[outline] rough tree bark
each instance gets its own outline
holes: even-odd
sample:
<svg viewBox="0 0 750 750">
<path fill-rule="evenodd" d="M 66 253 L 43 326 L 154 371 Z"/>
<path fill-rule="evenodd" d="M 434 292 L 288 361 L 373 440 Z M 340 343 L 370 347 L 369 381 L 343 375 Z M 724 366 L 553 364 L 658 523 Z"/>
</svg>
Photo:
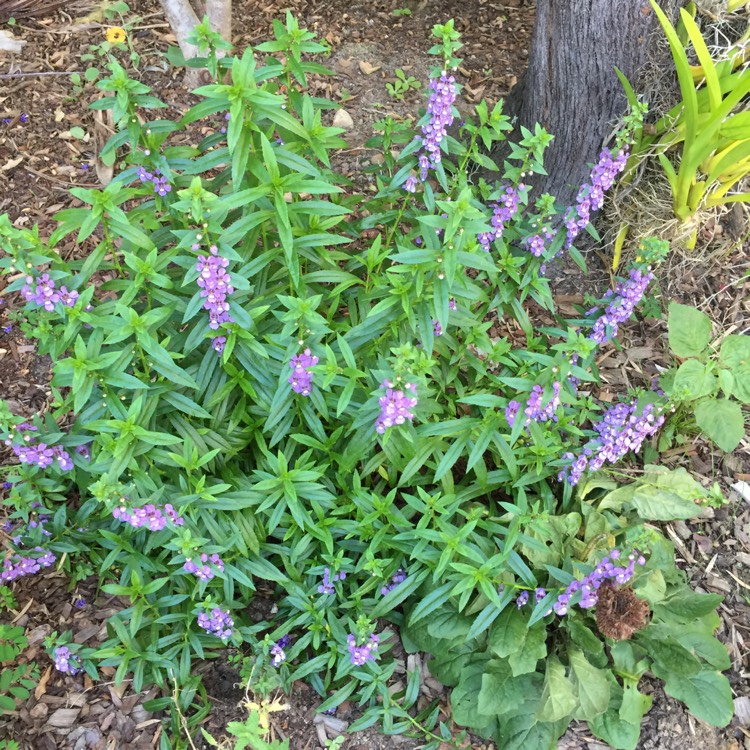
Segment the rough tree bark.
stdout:
<svg viewBox="0 0 750 750">
<path fill-rule="evenodd" d="M 535 187 L 551 193 L 564 202 L 570 202 L 588 171 L 587 164 L 595 161 L 602 146 L 618 118 L 626 110 L 626 98 L 614 70 L 615 65 L 633 82 L 645 62 L 656 57 L 654 42 L 658 22 L 648 0 L 537 0 L 537 13 L 527 72 L 508 98 L 508 112 L 518 116 L 518 123 L 531 129 L 537 121 L 556 138 L 545 154 L 545 167 L 550 177 L 536 179 Z M 670 14 L 676 5 L 676 0 L 662 0 L 661 6 Z"/>
</svg>

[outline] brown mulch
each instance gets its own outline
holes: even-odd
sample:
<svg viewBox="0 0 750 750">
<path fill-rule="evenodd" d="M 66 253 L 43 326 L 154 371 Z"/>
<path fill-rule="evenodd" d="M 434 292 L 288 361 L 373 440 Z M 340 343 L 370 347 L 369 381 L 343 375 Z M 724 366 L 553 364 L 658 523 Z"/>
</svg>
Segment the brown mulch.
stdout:
<svg viewBox="0 0 750 750">
<path fill-rule="evenodd" d="M 156 688 L 143 695 L 133 693 L 128 679 L 118 686 L 113 683 L 115 668 L 100 667 L 101 680 L 95 683 L 86 673 L 73 676 L 60 674 L 44 651 L 44 639 L 53 632 L 73 631 L 73 642 L 90 647 L 99 647 L 107 638 L 105 620 L 128 605 L 123 601 L 103 595 L 96 596 L 96 580 L 82 582 L 73 588 L 66 578 L 54 572 L 18 580 L 13 587 L 19 608 L 11 622 L 25 628 L 29 645 L 18 662 L 37 663 L 40 673 L 39 682 L 29 698 L 21 704 L 15 714 L 0 716 L 0 737 L 19 741 L 21 747 L 41 750 L 99 748 L 118 748 L 122 750 L 150 750 L 157 745 L 162 722 L 143 709 L 142 703 L 158 695 Z"/>
<path fill-rule="evenodd" d="M 422 91 L 408 92 L 402 102 L 388 96 L 386 86 L 398 68 L 424 82 L 435 60 L 427 55 L 432 25 L 454 16 L 465 43 L 457 79 L 463 86 L 461 109 L 486 97 L 491 104 L 508 93 L 525 68 L 535 8 L 520 0 L 474 0 L 459 5 L 450 0 L 290 0 L 284 4 L 332 47 L 327 63 L 336 76 L 313 80 L 313 93 L 339 101 L 353 119 L 348 148 L 336 156 L 336 169 L 349 176 L 359 175 L 375 154 L 363 146 L 376 122 L 388 114 L 398 119 L 414 119 L 422 100 Z M 70 11 L 16 23 L 13 34 L 29 42 L 20 56 L 0 59 L 0 121 L 0 163 L 5 189 L 0 195 L 0 213 L 7 212 L 17 227 L 38 224 L 43 235 L 53 229 L 55 212 L 76 204 L 67 191 L 71 186 L 98 187 L 95 152 L 103 131 L 85 105 L 99 92 L 91 86 L 76 96 L 65 72 L 83 72 L 88 65 L 79 58 L 103 39 L 103 25 L 95 19 L 78 25 Z M 94 646 L 107 638 L 103 621 L 121 605 L 114 599 L 96 595 L 92 584 L 82 583 L 73 592 L 63 577 L 52 573 L 14 583 L 19 609 L 8 618 L 25 627 L 30 645 L 22 658 L 41 664 L 41 685 L 14 716 L 0 717 L 0 737 L 16 738 L 23 748 L 104 748 L 141 749 L 158 746 L 161 719 L 148 715 L 141 705 L 147 697 L 132 694 L 127 681 L 115 689 L 104 669 L 104 682 L 93 684 L 88 677 L 59 675 L 43 653 L 42 639 L 53 630 L 72 630 L 77 641 Z M 688 466 L 706 485 L 719 480 L 731 503 L 696 521 L 666 526 L 694 587 L 723 594 L 721 638 L 730 650 L 733 665 L 729 676 L 738 697 L 748 693 L 750 609 L 750 503 L 728 487 L 740 478 L 750 481 L 749 445 L 724 458 L 699 439 L 689 439 L 661 457 L 666 464 Z M 750 311 L 748 280 L 740 281 L 750 266 L 747 246 L 713 262 L 674 269 L 662 283 L 662 295 L 701 306 L 725 329 L 746 333 Z M 654 685 L 655 704 L 644 721 L 640 750 L 750 749 L 750 731 L 737 724 L 719 731 L 699 723 Z M 11 303 L 0 306 L 0 398 L 8 399 L 13 412 L 28 416 L 48 403 L 49 361 L 36 355 L 15 324 L 9 332 Z M 626 347 L 604 351 L 600 364 L 603 382 L 596 395 L 604 401 L 634 384 L 644 384 L 670 363 L 663 321 L 647 320 L 629 327 Z M 172 39 L 155 0 L 133 3 L 142 18 L 132 36 L 142 59 L 139 77 L 170 105 L 170 112 L 183 111 L 192 101 L 178 77 L 173 77 L 161 55 Z M 316 750 L 357 716 L 353 706 L 343 705 L 335 717 L 322 721 L 314 712 L 320 701 L 307 686 L 297 684 L 287 700 L 291 707 L 273 720 L 277 737 L 290 739 L 291 750 Z M 244 719 L 238 676 L 226 665 L 211 665 L 205 675 L 214 708 L 205 726 L 219 738 L 227 721 Z M 235 3 L 235 43 L 239 49 L 270 38 L 272 18 L 284 19 L 280 4 L 266 1 Z M 372 730 L 346 738 L 345 750 L 411 750 L 421 744 L 401 737 L 385 737 Z M 557 293 L 564 313 L 582 301 L 578 270 L 563 270 Z M 583 727 L 573 727 L 559 743 L 568 750 L 604 750 Z M 424 670 L 421 700 L 441 700 L 444 720 L 450 722 L 448 695 Z M 604 289 L 611 279 L 607 265 L 592 258 L 593 288 Z M 72 604 L 81 594 L 89 603 L 80 611 Z M 70 134 L 74 127 L 84 128 L 83 140 Z M 487 743 L 473 741 L 474 750 L 492 747 Z M 400 8 L 408 8 L 412 15 L 393 15 Z"/>
</svg>

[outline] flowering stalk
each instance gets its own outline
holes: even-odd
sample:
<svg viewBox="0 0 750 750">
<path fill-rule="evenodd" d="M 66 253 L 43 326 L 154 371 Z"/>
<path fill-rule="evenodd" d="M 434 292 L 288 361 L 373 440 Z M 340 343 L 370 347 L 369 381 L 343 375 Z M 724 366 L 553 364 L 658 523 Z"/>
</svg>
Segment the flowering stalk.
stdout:
<svg viewBox="0 0 750 750">
<path fill-rule="evenodd" d="M 624 585 L 633 578 L 635 565 L 644 566 L 646 561 L 642 555 L 630 554 L 627 565 L 623 567 L 619 562 L 622 558 L 621 550 L 613 549 L 594 569 L 593 571 L 582 579 L 572 581 L 563 593 L 559 595 L 551 610 L 561 617 L 567 614 L 571 605 L 571 601 L 575 595 L 580 593 L 578 604 L 582 609 L 589 609 L 595 606 L 598 600 L 598 590 L 605 581 L 613 581 L 619 585 Z"/>
<path fill-rule="evenodd" d="M 229 305 L 228 298 L 234 291 L 229 274 L 225 269 L 230 265 L 228 260 L 218 254 L 218 249 L 216 245 L 211 245 L 209 249 L 210 255 L 206 256 L 199 256 L 195 267 L 199 274 L 196 284 L 201 288 L 201 295 L 204 299 L 204 307 L 209 313 L 209 328 L 216 331 L 222 324 L 234 321 L 229 313 Z M 212 341 L 213 348 L 220 354 L 223 350 L 227 338 L 223 336 L 217 336 Z M 193 245 L 194 250 L 199 249 L 199 245 Z"/>
<path fill-rule="evenodd" d="M 597 211 L 603 206 L 605 192 L 611 188 L 617 176 L 624 170 L 628 157 L 628 147 L 625 145 L 619 149 L 615 155 L 608 149 L 604 149 L 601 153 L 598 162 L 591 171 L 589 181 L 581 186 L 576 199 L 576 206 L 569 208 L 565 218 L 566 234 L 565 249 L 570 248 L 578 235 L 589 224 L 591 213 Z"/>
<path fill-rule="evenodd" d="M 113 509 L 112 514 L 116 519 L 129 524 L 135 528 L 145 527 L 152 531 L 159 531 L 164 529 L 170 520 L 174 526 L 180 526 L 184 524 L 184 519 L 179 516 L 173 506 L 168 503 L 161 509 L 151 503 L 139 508 L 128 509 L 124 504 Z"/>
<path fill-rule="evenodd" d="M 307 348 L 302 353 L 292 357 L 289 364 L 293 372 L 288 379 L 294 392 L 306 397 L 310 395 L 312 383 L 313 374 L 309 369 L 318 364 L 319 358 L 311 353 L 311 349 Z"/>
<path fill-rule="evenodd" d="M 629 452 L 638 453 L 645 439 L 654 436 L 664 422 L 664 416 L 658 413 L 654 404 L 646 404 L 640 414 L 636 414 L 638 406 L 636 399 L 629 404 L 620 403 L 609 408 L 601 421 L 594 425 L 594 429 L 598 434 L 598 438 L 588 443 L 578 457 L 571 453 L 566 453 L 563 457 L 571 462 L 558 475 L 558 481 L 566 481 L 572 485 L 577 485 L 585 471 L 597 471 L 606 463 L 616 463 Z"/>
<path fill-rule="evenodd" d="M 61 303 L 65 306 L 71 307 L 75 306 L 79 296 L 78 292 L 74 290 L 68 290 L 64 285 L 57 289 L 55 281 L 50 278 L 49 274 L 45 273 L 35 279 L 31 276 L 26 276 L 26 282 L 20 292 L 27 302 L 32 302 L 50 312 L 54 310 L 57 303 Z"/>
<path fill-rule="evenodd" d="M 224 572 L 224 563 L 220 556 L 216 553 L 209 555 L 206 553 L 201 553 L 199 557 L 199 563 L 197 563 L 191 558 L 187 558 L 182 568 L 187 572 L 194 574 L 199 580 L 208 581 L 215 577 L 214 569 L 210 566 L 215 566 L 220 572 Z"/>
<path fill-rule="evenodd" d="M 614 291 L 609 290 L 604 299 L 611 299 L 605 310 L 604 314 L 596 320 L 589 338 L 600 344 L 604 344 L 617 336 L 620 324 L 628 320 L 643 297 L 654 275 L 649 269 L 645 272 L 637 268 L 630 270 L 629 279 L 619 281 Z M 597 308 L 595 308 L 588 313 L 594 312 Z"/>
<path fill-rule="evenodd" d="M 350 656 L 351 663 L 355 666 L 362 666 L 368 661 L 375 661 L 378 657 L 379 636 L 374 634 L 370 635 L 368 639 L 359 646 L 355 635 L 349 634 L 347 637 L 347 644 Z"/>
<path fill-rule="evenodd" d="M 407 420 L 412 421 L 414 415 L 411 410 L 417 405 L 416 386 L 412 384 L 405 384 L 404 388 L 415 395 L 410 397 L 402 390 L 393 390 L 393 382 L 385 380 L 382 387 L 386 388 L 386 394 L 379 399 L 381 411 L 375 423 L 375 429 L 378 434 L 383 434 L 389 427 L 402 424 Z"/>
<path fill-rule="evenodd" d="M 209 611 L 205 609 L 198 614 L 198 625 L 208 633 L 217 637 L 223 640 L 230 638 L 233 632 L 234 623 L 229 610 L 225 611 L 217 607 Z"/>
</svg>

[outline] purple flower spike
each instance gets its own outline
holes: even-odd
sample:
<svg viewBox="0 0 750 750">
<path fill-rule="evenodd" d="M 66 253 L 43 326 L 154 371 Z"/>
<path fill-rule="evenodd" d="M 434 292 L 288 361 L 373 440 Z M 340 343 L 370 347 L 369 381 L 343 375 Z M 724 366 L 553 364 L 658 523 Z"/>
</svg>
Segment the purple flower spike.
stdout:
<svg viewBox="0 0 750 750">
<path fill-rule="evenodd" d="M 353 634 L 349 634 L 347 638 L 347 644 L 350 656 L 351 663 L 355 666 L 362 666 L 368 661 L 375 661 L 377 658 L 377 654 L 379 642 L 379 637 L 373 633 L 365 643 L 361 645 L 357 645 L 357 640 Z"/>
<path fill-rule="evenodd" d="M 318 364 L 319 358 L 311 353 L 311 349 L 307 348 L 300 354 L 293 356 L 288 364 L 292 369 L 292 374 L 288 379 L 294 392 L 306 397 L 310 395 L 313 375 L 309 368 Z"/>
<path fill-rule="evenodd" d="M 654 436 L 666 419 L 657 412 L 653 404 L 644 405 L 640 415 L 636 414 L 638 403 L 634 400 L 630 404 L 620 403 L 609 408 L 601 421 L 594 425 L 594 430 L 600 435 L 585 446 L 581 455 L 576 458 L 573 453 L 566 453 L 564 457 L 570 462 L 558 475 L 558 481 L 566 481 L 572 485 L 576 485 L 585 471 L 597 471 L 606 463 L 615 463 L 631 451 L 637 453 L 646 439 Z"/>
<path fill-rule="evenodd" d="M 206 553 L 201 553 L 199 557 L 199 561 L 197 564 L 192 558 L 188 558 L 182 567 L 186 572 L 194 574 L 199 580 L 208 581 L 215 577 L 214 567 L 221 572 L 225 571 L 223 561 L 218 554 L 211 554 L 210 556 Z"/>
<path fill-rule="evenodd" d="M 272 667 L 278 668 L 286 659 L 286 654 L 282 647 L 278 643 L 273 645 L 270 652 L 272 657 L 271 661 Z"/>
<path fill-rule="evenodd" d="M 234 623 L 229 610 L 224 611 L 217 607 L 210 611 L 204 610 L 198 614 L 198 625 L 208 633 L 217 637 L 223 640 L 231 637 L 233 630 Z"/>
<path fill-rule="evenodd" d="M 335 594 L 334 582 L 341 581 L 346 578 L 346 573 L 343 572 L 334 574 L 331 578 L 329 568 L 325 568 L 324 570 L 322 583 L 318 587 L 317 592 L 324 595 L 330 595 Z"/>
<path fill-rule="evenodd" d="M 504 195 L 502 195 L 498 202 L 492 204 L 493 211 L 493 215 L 491 219 L 492 231 L 484 233 L 480 233 L 477 238 L 480 244 L 485 251 L 489 252 L 491 243 L 502 235 L 505 228 L 505 224 L 515 216 L 519 208 L 520 190 L 524 189 L 524 185 L 520 183 L 517 188 L 510 186 L 506 187 Z"/>
<path fill-rule="evenodd" d="M 439 78 L 431 80 L 429 86 L 431 92 L 427 106 L 427 112 L 430 117 L 428 122 L 422 126 L 422 144 L 430 166 L 435 167 L 441 162 L 441 152 L 440 145 L 454 119 L 452 108 L 457 95 L 454 78 L 444 71 Z M 420 168 L 425 171 L 425 161 L 420 158 Z"/>
<path fill-rule="evenodd" d="M 167 504 L 161 509 L 152 504 L 148 504 L 143 507 L 128 509 L 124 504 L 113 509 L 112 514 L 116 519 L 129 524 L 135 528 L 145 527 L 152 531 L 162 531 L 170 520 L 174 526 L 184 525 L 184 520 L 177 513 L 171 504 Z"/>
<path fill-rule="evenodd" d="M 383 385 L 386 389 L 386 394 L 379 399 L 381 412 L 376 421 L 375 426 L 377 434 L 383 434 L 385 430 L 393 426 L 402 424 L 407 420 L 412 421 L 414 416 L 411 410 L 417 405 L 416 388 L 413 384 L 407 384 L 403 387 L 415 395 L 409 397 L 403 390 L 393 390 L 393 384 L 387 381 Z"/>
<path fill-rule="evenodd" d="M 591 213 L 599 210 L 603 205 L 605 192 L 611 188 L 617 176 L 624 170 L 628 157 L 627 147 L 619 150 L 614 159 L 611 151 L 606 149 L 601 152 L 599 161 L 590 174 L 590 182 L 586 183 L 580 188 L 576 201 L 577 205 L 568 210 L 565 220 L 565 225 L 567 229 L 565 248 L 570 248 L 578 235 L 589 223 Z"/>
<path fill-rule="evenodd" d="M 407 576 L 406 572 L 400 567 L 396 572 L 391 578 L 390 582 L 381 588 L 381 594 L 385 595 L 398 586 L 398 585 L 406 580 Z"/>
<path fill-rule="evenodd" d="M 632 269 L 628 280 L 619 281 L 613 295 L 611 290 L 608 297 L 614 297 L 607 306 L 603 315 L 595 321 L 590 338 L 599 344 L 606 343 L 617 336 L 619 325 L 629 320 L 635 309 L 643 297 L 654 276 L 651 272 L 644 273 L 638 269 Z"/>
<path fill-rule="evenodd" d="M 33 551 L 42 553 L 39 557 L 33 558 L 16 554 L 10 556 L 4 559 L 0 571 L 0 579 L 3 583 L 15 580 L 19 578 L 34 574 L 43 568 L 50 567 L 56 560 L 56 556 L 51 552 L 47 551 L 40 547 L 36 547 Z"/>
<path fill-rule="evenodd" d="M 616 565 L 622 555 L 621 550 L 613 549 L 608 556 L 603 558 L 593 571 L 582 579 L 572 581 L 563 593 L 559 595 L 548 614 L 554 611 L 559 616 L 563 616 L 568 613 L 573 596 L 580 593 L 578 604 L 581 609 L 590 609 L 596 606 L 598 599 L 598 591 L 607 580 L 619 585 L 623 585 L 630 581 L 634 574 L 636 564 L 642 566 L 647 560 L 641 555 L 630 554 L 627 559 L 628 563 L 625 567 Z"/>
<path fill-rule="evenodd" d="M 229 311 L 229 306 L 228 298 L 234 291 L 229 274 L 226 270 L 230 262 L 219 254 L 215 244 L 209 247 L 210 255 L 206 256 L 199 256 L 195 268 L 200 273 L 196 282 L 201 289 L 201 295 L 204 299 L 204 308 L 209 312 L 209 329 L 214 330 L 219 329 L 221 325 L 232 321 Z M 216 338 L 213 345 L 216 350 Z"/>
</svg>

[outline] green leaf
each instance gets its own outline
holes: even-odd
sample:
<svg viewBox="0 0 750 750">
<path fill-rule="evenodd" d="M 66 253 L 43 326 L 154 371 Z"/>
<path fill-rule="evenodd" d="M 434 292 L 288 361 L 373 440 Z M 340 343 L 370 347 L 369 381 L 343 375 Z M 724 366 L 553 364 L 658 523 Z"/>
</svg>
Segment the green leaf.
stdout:
<svg viewBox="0 0 750 750">
<path fill-rule="evenodd" d="M 657 520 L 666 521 L 678 519 L 687 519 L 697 516 L 702 512 L 702 508 L 693 501 L 682 498 L 675 493 L 649 485 L 636 488 L 632 501 L 633 506 L 641 518 L 647 520 Z"/>
<path fill-rule="evenodd" d="M 677 303 L 671 301 L 669 305 L 668 320 L 668 332 L 670 348 L 678 357 L 697 357 L 705 350 L 709 343 L 711 334 L 711 320 L 703 313 L 695 308 Z"/>
<path fill-rule="evenodd" d="M 507 657 L 518 649 L 518 645 L 525 636 L 527 628 L 526 620 L 518 611 L 516 607 L 507 607 L 499 616 L 493 625 L 489 634 L 488 645 L 491 651 L 499 657 Z"/>
<path fill-rule="evenodd" d="M 750 335 L 729 335 L 723 340 L 719 358 L 720 364 L 730 371 L 734 378 L 733 394 L 744 403 L 750 404 Z"/>
<path fill-rule="evenodd" d="M 496 735 L 497 747 L 503 750 L 555 750 L 558 746 L 558 740 L 564 732 L 569 722 L 565 719 L 556 722 L 538 721 L 536 715 L 537 700 L 532 699 L 525 702 L 515 714 L 504 716 L 499 719 L 500 725 Z M 533 689 L 528 692 L 533 696 L 538 690 Z"/>
<path fill-rule="evenodd" d="M 647 465 L 642 479 L 633 486 L 631 502 L 641 517 L 647 520 L 663 520 L 686 519 L 699 515 L 703 510 L 694 500 L 704 498 L 706 494 L 702 486 L 682 467 L 672 470 L 659 466 Z"/>
<path fill-rule="evenodd" d="M 475 649 L 472 645 L 462 645 L 457 648 L 445 649 L 438 649 L 429 663 L 429 669 L 431 674 L 440 682 L 445 685 L 452 686 L 458 684 L 462 670 L 468 663 Z"/>
<path fill-rule="evenodd" d="M 708 366 L 695 359 L 688 359 L 680 366 L 675 375 L 672 392 L 677 400 L 695 400 L 715 394 L 717 389 L 717 379 L 711 372 Z"/>
<path fill-rule="evenodd" d="M 696 405 L 695 412 L 696 422 L 699 428 L 717 445 L 725 452 L 731 452 L 736 449 L 744 435 L 744 422 L 742 410 L 739 404 L 726 398 L 720 399 L 709 399 L 702 401 Z"/>
<path fill-rule="evenodd" d="M 669 597 L 654 608 L 656 614 L 664 613 L 688 622 L 692 621 L 714 612 L 723 599 L 719 594 L 702 594 L 685 587 L 685 589 Z"/>
<path fill-rule="evenodd" d="M 586 658 L 582 651 L 572 648 L 569 652 L 569 660 L 571 668 L 571 678 L 579 705 L 574 717 L 579 720 L 590 720 L 606 711 L 610 702 L 610 683 L 607 677 L 607 672 L 592 665 Z"/>
<path fill-rule="evenodd" d="M 701 663 L 688 649 L 683 646 L 674 638 L 652 638 L 648 636 L 648 629 L 639 637 L 639 643 L 647 644 L 649 654 L 654 660 L 659 669 L 665 674 L 683 677 L 694 675 L 701 671 Z"/>
<path fill-rule="evenodd" d="M 538 720 L 546 722 L 554 722 L 571 716 L 579 705 L 574 683 L 565 675 L 565 669 L 557 657 L 552 656 L 548 659 L 543 690 L 536 716 Z"/>
<path fill-rule="evenodd" d="M 538 660 L 544 659 L 547 653 L 546 646 L 546 628 L 542 623 L 526 630 L 523 637 L 515 651 L 509 657 L 509 662 L 515 676 L 535 671 Z"/>
<path fill-rule="evenodd" d="M 662 670 L 656 666 L 652 669 L 656 675 L 665 680 L 664 688 L 668 695 L 685 703 L 691 713 L 699 719 L 715 726 L 722 727 L 728 725 L 734 715 L 734 706 L 731 687 L 727 678 L 723 675 L 715 671 L 704 671 L 687 677 L 668 674 L 663 676 Z"/>
<path fill-rule="evenodd" d="M 640 721 L 636 724 L 623 720 L 616 709 L 611 709 L 589 722 L 589 727 L 594 734 L 616 750 L 635 750 L 640 736 Z"/>
<path fill-rule="evenodd" d="M 512 711 L 524 702 L 524 692 L 522 688 L 523 680 L 519 680 L 514 676 L 508 663 L 504 660 L 493 660 L 487 663 L 486 669 L 481 681 L 481 687 L 477 699 L 478 713 L 488 717 L 500 715 Z"/>
<path fill-rule="evenodd" d="M 481 690 L 487 662 L 481 658 L 471 662 L 462 670 L 460 681 L 451 694 L 451 708 L 453 720 L 460 725 L 469 727 L 482 737 L 489 738 L 495 730 L 497 723 L 496 719 L 480 713 L 478 709 L 479 702 L 477 697 Z"/>
</svg>

